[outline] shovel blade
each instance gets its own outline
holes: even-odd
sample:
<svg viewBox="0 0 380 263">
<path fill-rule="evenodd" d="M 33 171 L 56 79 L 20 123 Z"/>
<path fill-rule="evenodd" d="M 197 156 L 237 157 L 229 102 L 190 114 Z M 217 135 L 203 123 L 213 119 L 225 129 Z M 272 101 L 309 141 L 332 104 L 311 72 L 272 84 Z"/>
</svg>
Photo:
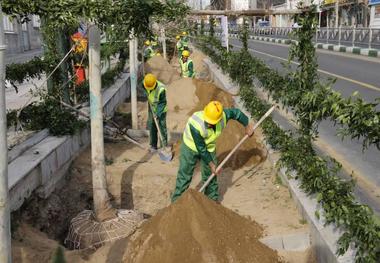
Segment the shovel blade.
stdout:
<svg viewBox="0 0 380 263">
<path fill-rule="evenodd" d="M 164 149 L 166 148 L 159 150 L 158 153 L 161 160 L 166 162 L 170 162 L 173 158 L 173 154 L 170 149 Z"/>
</svg>

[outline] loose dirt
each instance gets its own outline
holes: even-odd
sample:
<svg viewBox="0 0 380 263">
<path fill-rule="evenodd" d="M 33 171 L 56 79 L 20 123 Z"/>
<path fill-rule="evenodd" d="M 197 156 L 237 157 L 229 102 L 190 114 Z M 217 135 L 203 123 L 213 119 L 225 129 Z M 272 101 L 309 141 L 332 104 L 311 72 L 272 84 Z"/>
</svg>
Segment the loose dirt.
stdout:
<svg viewBox="0 0 380 263">
<path fill-rule="evenodd" d="M 193 62 L 195 71 L 197 73 L 202 73 L 207 71 L 207 69 L 203 62 L 203 59 L 207 57 L 201 52 L 195 49 L 191 54 L 191 58 Z"/>
<path fill-rule="evenodd" d="M 250 138 L 241 146 L 237 152 L 226 164 L 225 168 L 230 167 L 235 170 L 245 166 L 249 166 L 262 161 L 265 157 L 265 151 L 263 145 L 257 142 L 257 137 L 254 136 Z M 217 100 L 221 102 L 225 108 L 233 108 L 234 102 L 232 95 L 222 90 L 211 83 L 199 80 L 193 80 L 197 88 L 195 93 L 199 100 L 198 103 L 192 112 L 201 110 L 212 100 Z M 230 120 L 217 141 L 217 155 L 220 162 L 224 159 L 245 134 L 245 129 L 238 121 Z"/>
<path fill-rule="evenodd" d="M 162 56 L 154 56 L 145 63 L 145 72 L 154 74 L 157 78 L 159 80 L 165 84 L 168 85 L 172 82 L 178 79 L 180 79 L 180 76 L 178 72 L 173 68 L 170 65 Z"/>
<path fill-rule="evenodd" d="M 148 263 L 165 262 L 233 262 L 270 263 L 279 262 L 276 252 L 267 247 L 258 241 L 263 231 L 259 225 L 244 218 L 224 207 L 210 200 L 202 194 L 194 190 L 189 190 L 176 202 L 167 208 L 160 211 L 155 217 L 148 221 L 142 226 L 140 236 L 129 244 L 124 262 Z"/>
</svg>

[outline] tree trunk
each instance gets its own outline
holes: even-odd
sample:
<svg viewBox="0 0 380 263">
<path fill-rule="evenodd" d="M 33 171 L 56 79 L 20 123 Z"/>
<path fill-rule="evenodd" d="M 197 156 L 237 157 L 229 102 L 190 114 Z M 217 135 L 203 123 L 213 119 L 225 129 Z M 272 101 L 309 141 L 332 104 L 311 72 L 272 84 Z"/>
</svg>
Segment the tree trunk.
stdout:
<svg viewBox="0 0 380 263">
<path fill-rule="evenodd" d="M 2 153 L 0 156 L 0 262 L 9 263 L 11 262 L 11 244 L 10 221 L 10 212 L 8 184 L 8 162 L 7 135 L 6 112 L 5 89 L 5 63 L 4 59 L 5 55 L 5 48 L 3 26 L 3 20 L 1 8 L 1 1 L 0 4 L 0 150 Z"/>
<path fill-rule="evenodd" d="M 104 154 L 103 128 L 103 124 L 101 82 L 101 72 L 100 49 L 100 33 L 98 28 L 94 25 L 92 25 L 89 30 L 89 73 L 90 95 L 91 128 L 91 145 L 92 167 L 93 194 L 94 206 L 97 221 L 102 221 L 116 217 L 116 211 L 111 205 L 107 189 Z"/>
</svg>

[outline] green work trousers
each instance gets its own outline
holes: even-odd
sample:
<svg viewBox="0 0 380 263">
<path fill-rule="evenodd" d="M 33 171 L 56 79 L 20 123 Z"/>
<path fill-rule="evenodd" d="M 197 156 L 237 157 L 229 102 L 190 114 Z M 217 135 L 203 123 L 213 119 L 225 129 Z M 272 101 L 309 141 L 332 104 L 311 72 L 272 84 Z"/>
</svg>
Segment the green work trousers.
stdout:
<svg viewBox="0 0 380 263">
<path fill-rule="evenodd" d="M 158 137 L 158 133 L 156 125 L 153 119 L 152 113 L 149 110 L 147 125 L 150 132 L 150 146 L 157 149 Z M 160 117 L 159 118 L 157 117 L 158 124 L 163 138 L 162 137 L 161 147 L 163 147 L 163 145 L 167 146 L 167 134 L 166 117 L 166 113 L 162 113 Z"/>
<path fill-rule="evenodd" d="M 192 150 L 182 142 L 180 152 L 180 163 L 178 172 L 177 177 L 175 190 L 172 196 L 172 202 L 182 195 L 181 194 L 187 190 L 191 182 L 193 174 L 196 164 L 200 159 L 201 163 L 201 167 L 202 183 L 206 181 L 211 174 L 211 170 L 208 164 L 201 159 L 200 154 Z M 217 179 L 218 178 L 214 177 L 206 188 L 205 193 L 209 198 L 217 202 L 219 197 Z M 217 163 L 216 154 L 215 152 L 211 153 L 214 163 Z"/>
</svg>

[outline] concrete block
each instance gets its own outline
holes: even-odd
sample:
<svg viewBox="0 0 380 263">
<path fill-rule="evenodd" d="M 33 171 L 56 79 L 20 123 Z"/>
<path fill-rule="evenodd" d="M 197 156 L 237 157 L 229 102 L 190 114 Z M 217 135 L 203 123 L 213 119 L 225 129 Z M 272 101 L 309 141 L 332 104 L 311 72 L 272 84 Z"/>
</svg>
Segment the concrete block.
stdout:
<svg viewBox="0 0 380 263">
<path fill-rule="evenodd" d="M 310 240 L 310 233 L 297 233 L 293 234 L 289 234 L 282 237 L 284 250 L 291 251 L 303 251 L 310 247 L 311 243 Z"/>
<path fill-rule="evenodd" d="M 271 236 L 260 239 L 261 242 L 265 244 L 271 248 L 276 250 L 297 251 L 303 251 L 307 249 L 311 246 L 310 237 L 310 233 L 306 232 L 307 233 L 295 233 L 276 236 Z"/>
<path fill-rule="evenodd" d="M 360 54 L 361 50 L 361 48 L 354 47 L 352 50 L 352 53 L 355 54 Z"/>
<path fill-rule="evenodd" d="M 60 167 L 59 168 L 59 169 L 55 171 L 54 175 L 45 184 L 41 184 L 41 186 L 36 189 L 36 192 L 39 196 L 40 197 L 45 199 L 49 197 L 51 193 L 52 193 L 57 189 L 61 188 L 64 185 L 65 181 L 65 176 L 70 168 L 73 158 L 65 164 Z"/>
<path fill-rule="evenodd" d="M 73 136 L 72 137 L 70 141 L 71 142 L 71 146 L 72 150 L 74 153 L 78 152 L 81 148 L 81 144 L 80 133 L 78 133 Z"/>
<path fill-rule="evenodd" d="M 82 130 L 80 134 L 81 147 L 85 147 L 85 146 L 89 145 L 90 141 L 90 128 L 86 128 Z"/>
<path fill-rule="evenodd" d="M 333 48 L 334 51 L 340 51 L 340 46 L 338 45 L 334 45 Z"/>
<path fill-rule="evenodd" d="M 74 153 L 72 148 L 71 137 L 72 136 L 68 137 L 67 137 L 65 141 L 60 145 L 56 148 L 57 155 L 58 167 L 62 166 L 64 164 L 69 160 L 70 160 L 72 156 Z"/>
<path fill-rule="evenodd" d="M 361 49 L 360 52 L 361 56 L 362 55 L 368 56 L 369 52 L 369 49 Z"/>
<path fill-rule="evenodd" d="M 9 194 L 10 206 L 11 211 L 15 211 L 21 207 L 21 206 L 27 198 L 29 198 L 32 193 L 41 183 L 40 174 L 41 174 L 40 169 L 41 168 L 37 167 L 32 170 L 25 176 L 16 184 L 15 183 L 14 187 L 9 190 Z"/>
<path fill-rule="evenodd" d="M 324 49 L 328 49 L 328 48 L 330 44 L 323 44 L 322 47 Z"/>
<path fill-rule="evenodd" d="M 41 180 L 41 184 L 45 184 L 46 183 L 50 180 L 52 175 L 59 169 L 59 166 L 57 158 L 57 153 L 58 152 L 54 151 L 48 155 L 45 159 L 40 162 Z"/>
<path fill-rule="evenodd" d="M 44 129 L 44 130 L 38 132 L 34 134 L 23 142 L 13 147 L 8 153 L 8 163 L 10 163 L 24 152 L 47 137 L 49 134 L 48 129 Z"/>
<path fill-rule="evenodd" d="M 52 151 L 66 139 L 64 138 L 48 137 L 42 141 L 25 152 L 8 165 L 8 188 L 11 189 L 26 175 L 36 167 L 38 166 L 40 162 L 46 158 Z"/>
<path fill-rule="evenodd" d="M 275 250 L 283 250 L 284 248 L 282 236 L 268 236 L 270 237 L 265 237 L 260 239 L 259 241 L 271 248 Z"/>
<path fill-rule="evenodd" d="M 380 55 L 378 51 L 379 50 L 369 50 L 368 52 L 368 56 L 373 57 L 377 57 Z"/>
</svg>

